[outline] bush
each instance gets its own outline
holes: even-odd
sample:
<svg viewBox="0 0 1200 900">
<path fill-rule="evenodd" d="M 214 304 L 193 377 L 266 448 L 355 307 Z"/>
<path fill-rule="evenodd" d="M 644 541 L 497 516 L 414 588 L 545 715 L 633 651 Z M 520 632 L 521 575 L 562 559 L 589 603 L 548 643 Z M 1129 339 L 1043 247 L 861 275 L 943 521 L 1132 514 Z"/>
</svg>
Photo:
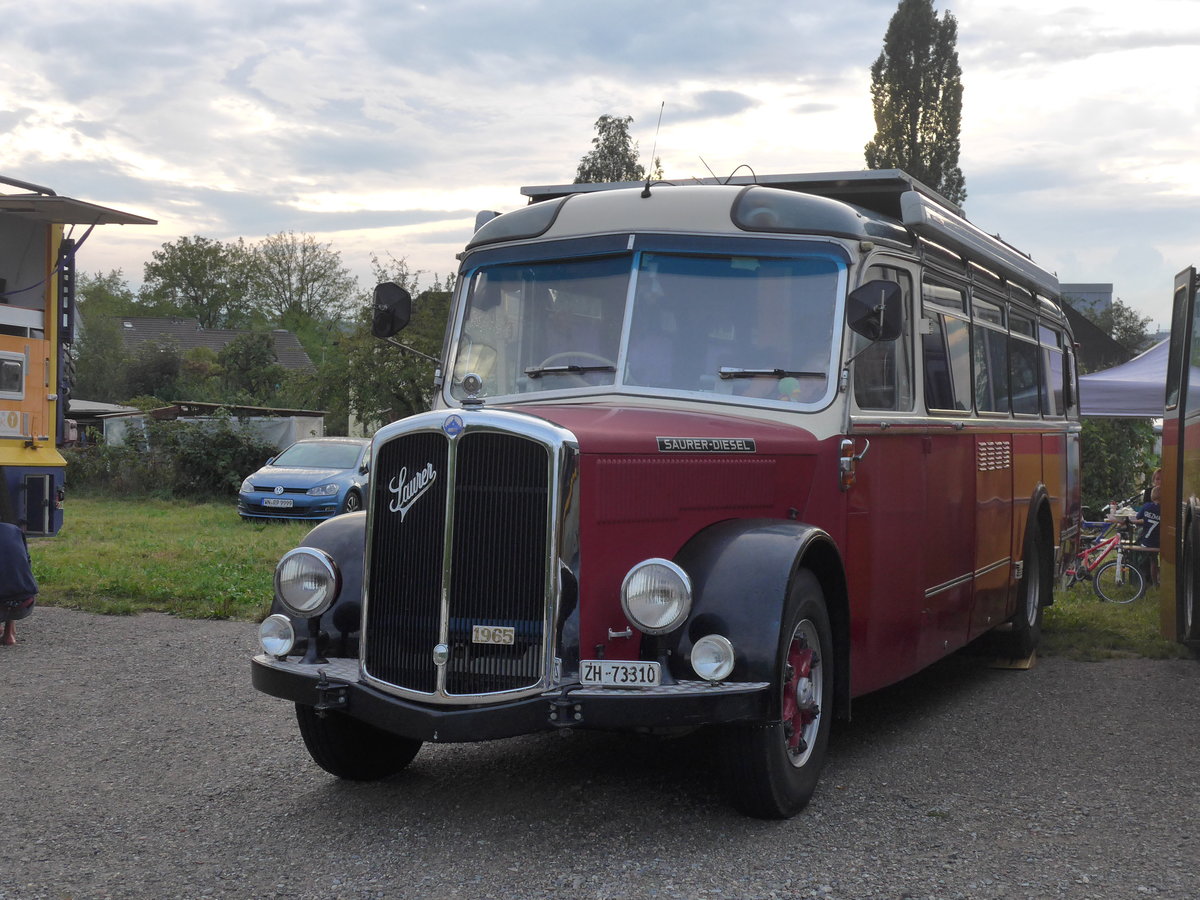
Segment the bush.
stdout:
<svg viewBox="0 0 1200 900">
<path fill-rule="evenodd" d="M 235 496 L 243 479 L 277 453 L 277 449 L 254 434 L 235 426 L 233 418 L 226 413 L 204 422 L 147 421 L 143 435 L 130 434 L 124 446 L 99 445 L 66 450 L 68 483 L 73 491 L 129 496 L 147 496 L 184 499 L 225 498 Z"/>
</svg>

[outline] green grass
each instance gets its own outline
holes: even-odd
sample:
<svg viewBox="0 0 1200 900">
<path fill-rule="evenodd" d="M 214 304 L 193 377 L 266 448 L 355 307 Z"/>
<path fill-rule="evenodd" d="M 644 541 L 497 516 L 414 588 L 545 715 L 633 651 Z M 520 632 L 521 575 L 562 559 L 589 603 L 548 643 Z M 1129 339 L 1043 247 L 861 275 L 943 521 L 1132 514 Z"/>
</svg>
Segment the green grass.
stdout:
<svg viewBox="0 0 1200 900">
<path fill-rule="evenodd" d="M 127 500 L 75 496 L 67 502 L 64 526 L 57 537 L 30 539 L 30 551 L 40 588 L 39 603 L 100 613 L 124 615 L 156 611 L 192 618 L 225 618 L 255 621 L 266 615 L 271 602 L 273 569 L 281 554 L 295 545 L 311 526 L 303 523 L 242 522 L 233 502 L 194 503 L 145 499 Z"/>
<path fill-rule="evenodd" d="M 1101 600 L 1088 583 L 1080 583 L 1065 591 L 1055 591 L 1055 604 L 1045 610 L 1040 651 L 1043 655 L 1060 656 L 1086 661 L 1133 657 L 1163 659 L 1188 657 L 1186 647 L 1159 636 L 1159 590 L 1151 587 L 1143 597 L 1129 604 L 1114 604 Z"/>
<path fill-rule="evenodd" d="M 98 613 L 128 615 L 152 610 L 192 618 L 226 618 L 257 621 L 269 612 L 274 566 L 282 554 L 296 545 L 309 528 L 307 524 L 242 522 L 232 502 L 194 503 L 157 500 L 126 500 L 75 496 L 67 504 L 65 526 L 56 538 L 32 538 L 29 546 L 41 591 L 38 602 Z M 1158 590 L 1129 605 L 1109 604 L 1097 598 L 1088 584 L 1056 592 L 1056 603 L 1045 612 L 1041 653 L 1083 660 L 1130 657 L 1171 658 L 1188 656 L 1186 648 L 1158 636 Z"/>
</svg>

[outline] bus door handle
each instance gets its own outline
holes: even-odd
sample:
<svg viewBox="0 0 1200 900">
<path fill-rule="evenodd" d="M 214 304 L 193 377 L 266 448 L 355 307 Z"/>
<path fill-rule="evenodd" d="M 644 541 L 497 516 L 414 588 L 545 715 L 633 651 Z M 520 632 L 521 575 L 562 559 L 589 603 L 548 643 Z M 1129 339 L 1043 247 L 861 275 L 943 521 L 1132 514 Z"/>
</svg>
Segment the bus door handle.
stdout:
<svg viewBox="0 0 1200 900">
<path fill-rule="evenodd" d="M 854 439 L 842 439 L 840 446 L 839 471 L 839 486 L 842 491 L 847 491 L 856 482 L 856 464 L 866 456 L 871 444 L 868 439 L 864 439 L 864 446 L 861 452 L 856 453 Z"/>
</svg>

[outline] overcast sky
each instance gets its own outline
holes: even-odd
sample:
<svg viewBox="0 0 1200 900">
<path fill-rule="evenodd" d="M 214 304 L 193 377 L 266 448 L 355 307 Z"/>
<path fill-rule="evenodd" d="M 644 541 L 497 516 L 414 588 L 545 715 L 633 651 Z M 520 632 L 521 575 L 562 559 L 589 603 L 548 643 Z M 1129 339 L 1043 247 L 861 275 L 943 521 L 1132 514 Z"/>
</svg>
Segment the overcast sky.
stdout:
<svg viewBox="0 0 1200 900">
<path fill-rule="evenodd" d="M 668 180 L 707 175 L 704 162 L 722 176 L 747 163 L 760 175 L 862 169 L 864 145 L 874 134 L 868 79 L 896 0 L 737 0 L 603 0 L 448 0 L 420 3 L 397 0 L 252 0 L 78 0 L 54 9 L 24 0 L 0 0 L 0 175 L 50 186 L 58 193 L 155 218 L 159 225 L 98 227 L 79 256 L 84 272 L 121 269 L 135 285 L 152 250 L 183 235 L 254 241 L 281 230 L 310 233 L 333 246 L 367 287 L 370 254 L 398 256 L 431 275 L 452 272 L 478 209 L 510 210 L 522 204 L 520 186 L 570 182 L 600 114 L 632 115 L 644 162 L 649 162 L 660 105 L 666 103 L 656 147 Z M 1112 282 L 1117 296 L 1166 327 L 1174 272 L 1200 260 L 1200 78 L 1200 0 L 936 0 L 937 11 L 955 14 L 964 88 L 961 158 L 970 220 L 1021 248 L 1065 282 Z"/>
</svg>

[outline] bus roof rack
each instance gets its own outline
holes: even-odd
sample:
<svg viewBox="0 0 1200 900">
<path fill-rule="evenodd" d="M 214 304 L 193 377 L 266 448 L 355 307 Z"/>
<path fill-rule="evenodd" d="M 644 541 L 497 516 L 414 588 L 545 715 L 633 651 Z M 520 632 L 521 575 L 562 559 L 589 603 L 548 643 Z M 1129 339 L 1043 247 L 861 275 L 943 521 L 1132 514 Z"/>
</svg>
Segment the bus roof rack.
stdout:
<svg viewBox="0 0 1200 900">
<path fill-rule="evenodd" d="M 962 209 L 919 180 L 899 169 L 882 169 L 823 173 L 764 175 L 736 175 L 725 178 L 692 178 L 684 180 L 657 182 L 665 186 L 677 184 L 735 185 L 739 186 L 756 185 L 829 197 L 898 219 L 902 217 L 900 198 L 906 192 L 915 191 L 955 214 L 963 216 Z M 625 188 L 644 188 L 645 181 L 630 182 L 591 183 L 522 187 L 521 193 L 530 198 L 531 203 L 554 199 L 567 195 Z"/>
</svg>

